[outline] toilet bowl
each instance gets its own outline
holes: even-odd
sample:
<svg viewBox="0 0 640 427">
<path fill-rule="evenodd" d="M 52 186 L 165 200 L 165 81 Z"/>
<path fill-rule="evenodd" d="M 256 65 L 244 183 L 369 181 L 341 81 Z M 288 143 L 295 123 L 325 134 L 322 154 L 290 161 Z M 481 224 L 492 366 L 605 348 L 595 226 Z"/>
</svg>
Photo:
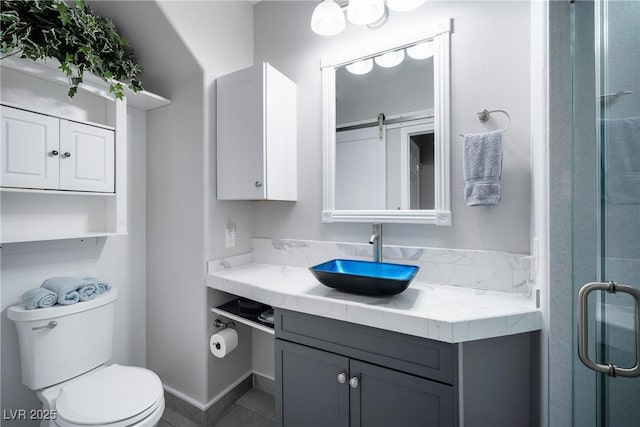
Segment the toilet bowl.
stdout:
<svg viewBox="0 0 640 427">
<path fill-rule="evenodd" d="M 82 426 L 125 427 L 149 427 L 157 425 L 163 413 L 165 405 L 162 383 L 157 375 L 148 369 L 115 364 L 106 365 L 112 355 L 114 308 L 117 297 L 117 290 L 113 289 L 107 293 L 93 300 L 68 306 L 59 306 L 30 310 L 25 310 L 24 305 L 10 306 L 6 314 L 17 326 L 21 358 L 22 380 L 25 385 L 36 392 L 37 397 L 43 402 L 43 420 L 40 427 L 77 427 Z"/>
<path fill-rule="evenodd" d="M 69 381 L 38 391 L 37 396 L 43 403 L 43 413 L 56 415 L 46 426 L 50 427 L 103 426 L 114 427 L 137 426 L 141 427 L 154 426 L 160 421 L 165 405 L 162 384 L 156 374 L 146 369 L 116 365 L 102 366 Z"/>
</svg>

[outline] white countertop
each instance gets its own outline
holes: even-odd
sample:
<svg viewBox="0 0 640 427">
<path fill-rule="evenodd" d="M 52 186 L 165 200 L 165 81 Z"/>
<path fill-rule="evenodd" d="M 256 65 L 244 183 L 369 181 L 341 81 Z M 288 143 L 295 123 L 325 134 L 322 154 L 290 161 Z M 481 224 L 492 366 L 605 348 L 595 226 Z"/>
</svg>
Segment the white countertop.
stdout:
<svg viewBox="0 0 640 427">
<path fill-rule="evenodd" d="M 320 284 L 306 268 L 266 264 L 251 263 L 210 272 L 207 277 L 207 285 L 212 288 L 264 303 L 276 307 L 403 333 L 450 343 L 456 343 L 533 331 L 541 329 L 542 321 L 541 314 L 530 297 L 520 294 L 479 290 L 461 287 L 429 284 L 416 280 L 401 294 L 389 297 L 373 297 L 343 293 Z"/>
</svg>

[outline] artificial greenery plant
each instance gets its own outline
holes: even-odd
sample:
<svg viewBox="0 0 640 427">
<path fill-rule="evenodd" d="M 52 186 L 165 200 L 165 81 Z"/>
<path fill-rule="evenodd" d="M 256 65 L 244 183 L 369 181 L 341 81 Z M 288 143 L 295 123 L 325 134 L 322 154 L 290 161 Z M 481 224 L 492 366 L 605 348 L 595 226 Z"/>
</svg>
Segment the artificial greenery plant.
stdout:
<svg viewBox="0 0 640 427">
<path fill-rule="evenodd" d="M 76 92 L 86 70 L 110 83 L 110 91 L 118 100 L 124 97 L 125 85 L 134 92 L 142 90 L 141 83 L 134 77 L 141 71 L 141 67 L 135 60 L 133 50 L 129 45 L 128 41 L 119 35 L 113 22 L 109 19 L 94 15 L 84 0 L 75 0 L 75 7 L 70 7 L 60 0 L 2 0 L 0 12 L 0 50 L 3 59 L 16 54 L 31 60 L 54 58 L 60 62 L 60 68 L 69 79 L 70 87 L 67 95 L 72 98 Z"/>
</svg>

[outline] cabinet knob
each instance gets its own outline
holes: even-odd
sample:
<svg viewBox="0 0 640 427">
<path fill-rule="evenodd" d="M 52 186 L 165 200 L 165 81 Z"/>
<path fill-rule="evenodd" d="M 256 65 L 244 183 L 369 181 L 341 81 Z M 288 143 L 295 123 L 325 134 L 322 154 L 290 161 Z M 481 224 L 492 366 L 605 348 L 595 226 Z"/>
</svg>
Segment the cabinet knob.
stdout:
<svg viewBox="0 0 640 427">
<path fill-rule="evenodd" d="M 259 179 L 258 181 L 255 181 L 255 187 L 259 188 L 262 187 L 263 184 L 262 183 Z"/>
<path fill-rule="evenodd" d="M 358 388 L 359 384 L 359 382 L 358 378 L 354 376 L 349 380 L 349 384 L 351 388 Z"/>
<path fill-rule="evenodd" d="M 52 156 L 56 156 L 60 153 L 58 151 L 54 150 L 50 152 L 50 155 Z"/>
<path fill-rule="evenodd" d="M 341 373 L 337 375 L 337 380 L 340 384 L 344 384 L 345 383 L 347 378 L 347 374 L 345 373 Z"/>
<path fill-rule="evenodd" d="M 62 155 L 66 158 L 67 158 L 71 157 L 71 153 L 67 152 L 66 152 Z"/>
</svg>

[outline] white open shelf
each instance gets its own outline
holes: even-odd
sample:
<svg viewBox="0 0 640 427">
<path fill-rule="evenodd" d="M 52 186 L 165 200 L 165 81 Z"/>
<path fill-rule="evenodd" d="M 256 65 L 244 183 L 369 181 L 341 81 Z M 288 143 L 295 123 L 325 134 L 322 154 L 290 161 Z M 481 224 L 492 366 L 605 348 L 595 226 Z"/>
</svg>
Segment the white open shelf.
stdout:
<svg viewBox="0 0 640 427">
<path fill-rule="evenodd" d="M 69 80 L 62 71 L 58 68 L 60 64 L 57 60 L 50 58 L 45 61 L 34 61 L 20 58 L 16 55 L 11 57 L 3 58 L 1 66 L 58 84 L 68 86 Z M 125 89 L 127 104 L 132 107 L 144 110 L 150 110 L 164 106 L 169 105 L 171 101 L 163 97 L 147 91 L 140 91 L 135 93 L 128 89 Z M 113 100 L 114 96 L 109 91 L 109 84 L 105 81 L 91 73 L 85 72 L 83 76 L 83 83 L 79 84 L 79 89 L 107 99 Z"/>
<path fill-rule="evenodd" d="M 61 240 L 76 239 L 86 239 L 100 237 L 105 237 L 122 235 L 126 235 L 126 233 L 107 232 L 85 232 L 87 233 L 70 234 L 72 233 L 56 234 L 47 235 L 45 234 L 40 234 L 29 236 L 30 235 L 8 236 L 2 235 L 1 240 L 2 244 L 26 242 Z"/>
<path fill-rule="evenodd" d="M 115 193 L 97 192 L 82 192 L 78 191 L 56 190 L 38 189 L 26 188 L 22 188 L 0 187 L 0 192 L 8 193 L 29 194 L 56 195 L 81 196 L 113 197 L 115 197 Z"/>
</svg>

